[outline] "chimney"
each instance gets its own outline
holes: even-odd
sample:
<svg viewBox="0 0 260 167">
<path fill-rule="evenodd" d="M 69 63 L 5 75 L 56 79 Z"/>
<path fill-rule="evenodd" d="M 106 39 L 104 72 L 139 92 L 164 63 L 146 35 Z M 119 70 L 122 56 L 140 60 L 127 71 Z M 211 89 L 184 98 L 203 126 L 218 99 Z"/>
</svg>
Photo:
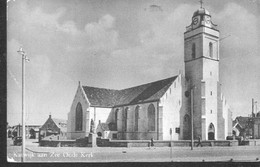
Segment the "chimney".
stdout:
<svg viewBox="0 0 260 167">
<path fill-rule="evenodd" d="M 101 124 L 101 120 L 99 120 L 99 124 Z"/>
<path fill-rule="evenodd" d="M 49 118 L 51 118 L 51 112 L 49 115 Z"/>
</svg>

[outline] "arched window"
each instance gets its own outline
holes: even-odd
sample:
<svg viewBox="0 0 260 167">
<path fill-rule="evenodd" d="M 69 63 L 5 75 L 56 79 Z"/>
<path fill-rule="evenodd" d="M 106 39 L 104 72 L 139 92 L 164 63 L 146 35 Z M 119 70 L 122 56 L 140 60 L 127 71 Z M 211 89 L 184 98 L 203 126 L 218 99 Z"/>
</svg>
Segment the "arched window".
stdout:
<svg viewBox="0 0 260 167">
<path fill-rule="evenodd" d="M 213 45 L 211 41 L 209 44 L 209 55 L 212 59 L 213 55 Z"/>
<path fill-rule="evenodd" d="M 135 120 L 134 118 L 135 122 L 134 127 L 134 131 L 138 131 L 138 126 L 139 112 L 140 106 L 137 106 L 135 109 Z"/>
<path fill-rule="evenodd" d="M 193 59 L 196 58 L 196 46 L 194 42 L 192 45 L 192 57 Z"/>
<path fill-rule="evenodd" d="M 129 108 L 127 108 L 129 107 L 125 108 L 124 115 L 124 124 L 125 128 L 124 126 L 124 131 L 127 131 L 127 117 Z"/>
<path fill-rule="evenodd" d="M 155 131 L 155 108 L 153 104 L 150 104 L 148 107 L 148 130 L 151 131 Z"/>
<path fill-rule="evenodd" d="M 115 114 L 115 127 L 117 131 L 117 126 L 118 114 L 119 109 L 116 109 Z"/>
<path fill-rule="evenodd" d="M 214 132 L 215 130 L 214 125 L 211 123 L 209 126 L 209 130 L 210 132 Z"/>
<path fill-rule="evenodd" d="M 78 103 L 76 109 L 76 115 L 75 130 L 78 131 L 82 131 L 83 117 L 82 107 L 81 103 Z"/>
</svg>

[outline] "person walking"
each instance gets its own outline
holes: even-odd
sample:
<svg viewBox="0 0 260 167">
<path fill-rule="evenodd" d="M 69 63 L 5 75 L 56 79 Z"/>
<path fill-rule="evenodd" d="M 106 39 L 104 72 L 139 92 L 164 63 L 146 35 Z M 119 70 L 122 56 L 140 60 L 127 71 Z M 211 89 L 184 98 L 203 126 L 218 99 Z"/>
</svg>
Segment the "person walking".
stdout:
<svg viewBox="0 0 260 167">
<path fill-rule="evenodd" d="M 197 148 L 199 145 L 202 147 L 201 141 L 201 137 L 199 135 L 198 140 Z"/>
<path fill-rule="evenodd" d="M 152 137 L 151 140 L 151 147 L 154 147 L 154 141 Z"/>
</svg>

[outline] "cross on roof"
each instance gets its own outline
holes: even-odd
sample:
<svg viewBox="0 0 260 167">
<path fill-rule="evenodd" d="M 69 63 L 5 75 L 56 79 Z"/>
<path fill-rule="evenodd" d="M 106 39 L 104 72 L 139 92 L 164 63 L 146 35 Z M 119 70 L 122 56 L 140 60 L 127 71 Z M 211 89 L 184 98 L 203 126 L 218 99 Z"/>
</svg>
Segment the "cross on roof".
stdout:
<svg viewBox="0 0 260 167">
<path fill-rule="evenodd" d="M 202 9 L 203 0 L 198 1 L 200 2 L 201 6 Z"/>
</svg>

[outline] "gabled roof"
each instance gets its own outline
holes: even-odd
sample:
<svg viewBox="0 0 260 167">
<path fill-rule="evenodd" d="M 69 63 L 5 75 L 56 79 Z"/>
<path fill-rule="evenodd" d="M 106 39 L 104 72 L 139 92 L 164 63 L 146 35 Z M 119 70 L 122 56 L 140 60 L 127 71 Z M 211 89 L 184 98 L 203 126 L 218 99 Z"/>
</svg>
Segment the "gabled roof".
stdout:
<svg viewBox="0 0 260 167">
<path fill-rule="evenodd" d="M 119 92 L 120 91 L 116 90 L 100 88 L 86 86 L 82 86 L 89 101 L 92 106 L 107 107 L 113 107 L 116 103 L 117 98 L 116 98 Z"/>
<path fill-rule="evenodd" d="M 54 122 L 61 130 L 62 131 L 67 131 L 67 121 L 62 119 L 52 118 L 51 118 Z"/>
<path fill-rule="evenodd" d="M 238 116 L 240 117 L 236 117 L 236 119 L 238 123 L 241 127 L 241 128 L 245 128 L 248 124 L 249 118 L 251 117 L 246 117 Z"/>
<path fill-rule="evenodd" d="M 169 78 L 150 83 L 125 89 L 119 90 L 108 89 L 93 87 L 86 86 L 82 86 L 89 101 L 91 105 L 91 106 L 106 107 L 112 107 L 124 105 L 128 105 L 132 104 L 141 103 L 158 100 L 161 98 L 168 89 L 173 82 L 177 77 L 178 76 L 174 76 L 174 77 Z"/>
</svg>

